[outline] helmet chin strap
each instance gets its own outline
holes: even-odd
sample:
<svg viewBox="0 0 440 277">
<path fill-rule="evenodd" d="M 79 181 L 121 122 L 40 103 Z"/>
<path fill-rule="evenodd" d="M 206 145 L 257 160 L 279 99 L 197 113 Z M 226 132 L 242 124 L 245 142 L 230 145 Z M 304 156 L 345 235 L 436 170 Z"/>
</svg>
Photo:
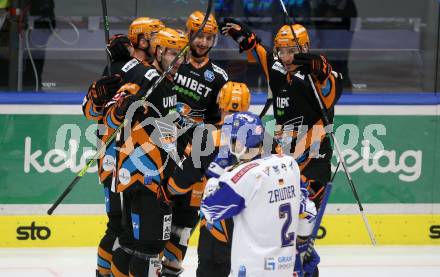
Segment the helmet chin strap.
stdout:
<svg viewBox="0 0 440 277">
<path fill-rule="evenodd" d="M 240 157 L 247 151 L 247 147 L 243 147 L 242 151 L 241 151 L 238 153 L 236 153 L 236 152 L 232 150 L 232 146 L 233 145 L 229 144 L 229 149 L 231 153 L 232 154 L 236 157 L 237 161 L 240 161 Z"/>
<path fill-rule="evenodd" d="M 159 48 L 156 51 L 160 51 L 160 55 L 161 59 L 160 62 L 157 57 L 157 52 L 156 53 L 154 57 L 155 61 L 156 60 L 159 67 L 162 72 L 164 72 L 166 67 L 164 66 L 163 65 L 163 53 L 164 51 Z"/>
</svg>

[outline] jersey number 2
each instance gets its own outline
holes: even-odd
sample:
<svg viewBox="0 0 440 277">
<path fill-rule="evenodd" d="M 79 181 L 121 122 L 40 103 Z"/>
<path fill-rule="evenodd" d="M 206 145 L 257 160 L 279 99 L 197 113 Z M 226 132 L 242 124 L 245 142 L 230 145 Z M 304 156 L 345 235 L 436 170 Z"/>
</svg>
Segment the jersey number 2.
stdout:
<svg viewBox="0 0 440 277">
<path fill-rule="evenodd" d="M 281 230 L 281 237 L 282 247 L 285 247 L 292 246 L 295 238 L 295 233 L 293 232 L 288 233 L 288 230 L 291 223 L 292 222 L 291 207 L 289 203 L 284 203 L 286 204 L 281 204 L 279 208 L 279 216 L 281 219 L 286 218 L 286 219 Z"/>
</svg>

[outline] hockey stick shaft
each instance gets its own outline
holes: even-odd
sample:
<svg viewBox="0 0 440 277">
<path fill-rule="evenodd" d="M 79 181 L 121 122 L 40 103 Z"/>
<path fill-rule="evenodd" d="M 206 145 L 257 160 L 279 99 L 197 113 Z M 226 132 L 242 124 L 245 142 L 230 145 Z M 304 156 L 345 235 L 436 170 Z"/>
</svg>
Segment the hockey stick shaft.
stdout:
<svg viewBox="0 0 440 277">
<path fill-rule="evenodd" d="M 259 116 L 261 118 L 265 116 L 268 110 L 269 109 L 273 102 L 273 98 L 268 98 L 266 101 L 265 105 Z"/>
<path fill-rule="evenodd" d="M 367 230 L 368 234 L 373 245 L 376 245 L 376 240 L 368 221 L 367 217 L 365 216 L 363 207 L 359 197 L 353 181 L 349 172 L 346 166 L 345 161 L 333 130 L 332 130 L 330 134 L 336 148 L 337 153 L 339 158 L 339 162 L 341 163 L 352 191 L 355 199 L 357 203 L 362 217 Z M 310 83 L 316 99 L 320 107 L 323 118 L 326 125 L 329 126 L 330 122 L 328 115 L 320 97 L 317 91 L 316 87 L 310 74 L 308 74 L 307 77 Z M 288 24 L 291 30 L 292 34 L 300 52 L 302 52 L 302 48 L 300 44 L 297 36 L 293 29 L 291 24 Z M 282 7 L 284 13 L 287 19 L 289 18 L 286 8 L 282 0 L 279 1 Z"/>
<path fill-rule="evenodd" d="M 323 198 L 321 202 L 320 207 L 315 220 L 315 224 L 311 234 L 309 237 L 308 245 L 308 249 L 305 257 L 306 259 L 309 254 L 310 256 L 310 252 L 313 247 L 318 233 L 321 226 L 322 221 L 325 211 L 332 189 L 332 183 L 328 182 L 326 186 Z"/>
<path fill-rule="evenodd" d="M 327 206 L 332 189 L 332 183 L 330 182 L 326 184 L 326 185 L 324 193 L 323 198 L 321 201 L 320 207 L 317 214 L 315 218 L 315 224 L 309 237 L 307 243 L 307 249 L 302 259 L 301 260 L 301 272 L 300 276 L 304 277 L 308 274 L 304 274 L 302 267 L 302 264 L 309 259 L 314 247 L 314 244 L 321 226 L 322 220 L 325 213 L 326 206 Z"/>
<path fill-rule="evenodd" d="M 109 26 L 109 22 L 107 8 L 107 4 L 106 0 L 101 0 L 102 9 L 103 17 L 104 31 L 105 37 L 106 47 L 108 47 L 110 43 Z M 111 76 L 111 59 L 110 55 L 106 50 L 107 64 L 107 68 L 108 76 Z"/>
<path fill-rule="evenodd" d="M 97 159 L 101 157 L 105 151 L 107 147 L 113 140 L 118 132 L 130 121 L 125 119 L 117 128 L 108 138 L 98 149 L 94 156 L 89 161 L 82 169 L 74 179 L 58 198 L 56 201 L 47 212 L 50 216 L 56 208 L 62 201 L 70 192 L 79 180 L 87 171 L 94 163 Z M 187 44 L 178 54 L 172 61 L 168 67 L 164 72 L 155 82 L 141 99 L 144 102 L 153 91 L 172 69 L 175 64 L 188 50 L 192 42 L 202 31 L 208 19 L 211 12 L 213 0 L 209 0 L 208 7 L 206 12 L 205 17 L 198 31 L 192 36 Z"/>
<path fill-rule="evenodd" d="M 330 182 L 334 183 L 333 182 L 333 181 L 339 168 L 340 164 L 340 162 L 338 162 L 337 166 L 334 173 L 333 172 L 333 176 L 331 178 Z"/>
</svg>

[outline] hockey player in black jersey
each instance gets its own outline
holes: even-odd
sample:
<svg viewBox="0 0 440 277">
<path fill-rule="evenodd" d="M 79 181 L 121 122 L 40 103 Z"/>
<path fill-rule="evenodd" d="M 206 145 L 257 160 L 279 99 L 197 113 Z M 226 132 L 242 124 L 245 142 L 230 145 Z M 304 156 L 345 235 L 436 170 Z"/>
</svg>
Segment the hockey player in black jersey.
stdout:
<svg viewBox="0 0 440 277">
<path fill-rule="evenodd" d="M 230 274 L 231 261 L 230 263 L 233 219 L 227 219 L 216 222 L 211 228 L 208 228 L 205 218 L 201 212 L 200 217 L 200 233 L 198 245 L 198 256 L 197 277 L 226 277 Z M 218 102 L 221 111 L 222 124 L 225 117 L 236 112 L 244 112 L 248 111 L 250 100 L 250 91 L 244 83 L 228 82 L 219 93 Z M 222 146 L 221 137 L 221 123 L 217 131 L 213 136 L 216 143 L 216 150 L 211 156 L 210 162 L 217 156 L 219 148 Z M 223 172 L 223 168 L 212 168 L 210 163 L 209 169 L 205 169 L 206 178 L 214 177 L 218 177 L 219 171 Z M 220 165 L 224 161 L 217 161 Z M 230 160 L 228 163 L 232 163 Z"/>
<path fill-rule="evenodd" d="M 178 97 L 178 102 L 182 104 L 182 110 L 186 115 L 199 122 L 214 124 L 218 122 L 220 118 L 218 107 L 216 103 L 218 92 L 228 80 L 228 76 L 226 72 L 212 61 L 209 57 L 209 52 L 216 42 L 218 33 L 218 25 L 213 15 L 210 15 L 203 31 L 198 34 L 190 45 L 190 54 L 188 63 L 181 66 L 175 77 L 175 87 Z M 195 34 L 198 30 L 204 18 L 205 14 L 199 11 L 194 11 L 188 18 L 186 25 L 188 36 Z"/>
<path fill-rule="evenodd" d="M 163 23 L 157 19 L 142 17 L 134 20 L 130 25 L 128 31 L 128 37 L 120 34 L 115 35 L 111 38 L 109 46 L 107 50 L 111 57 L 111 70 L 112 76 L 108 76 L 107 65 L 103 72 L 103 77 L 95 82 L 90 86 L 87 94 L 84 99 L 83 106 L 83 112 L 87 119 L 97 121 L 101 129 L 98 133 L 98 137 L 103 141 L 107 139 L 110 133 L 103 124 L 103 110 L 108 101 L 113 97 L 122 84 L 121 79 L 121 69 L 132 56 L 143 61 L 152 55 L 148 52 L 149 48 L 151 35 L 164 27 Z M 114 141 L 107 148 L 104 156 L 98 160 L 98 173 L 100 182 L 103 184 L 105 199 L 106 211 L 108 218 L 107 229 L 98 246 L 97 271 L 97 276 L 110 276 L 110 269 L 114 244 L 121 231 L 121 201 L 119 193 L 111 192 L 112 175 L 115 162 L 115 158 Z"/>
<path fill-rule="evenodd" d="M 277 136 L 284 151 L 292 154 L 297 160 L 303 175 L 310 179 L 318 179 L 324 183 L 328 182 L 331 176 L 330 161 L 332 154 L 332 148 L 329 137 L 324 130 L 332 126 L 324 126 L 321 110 L 306 74 L 311 74 L 313 81 L 319 96 L 328 113 L 331 123 L 333 122 L 334 112 L 334 106 L 342 93 L 342 75 L 333 71 L 330 64 L 324 56 L 310 53 L 310 43 L 307 31 L 302 25 L 296 24 L 292 25 L 292 29 L 287 25 L 282 26 L 275 37 L 273 51 L 267 51 L 256 35 L 244 25 L 232 19 L 226 19 L 222 32 L 238 42 L 241 51 L 250 51 L 260 63 L 267 78 L 273 95 L 273 111 L 278 129 Z M 299 45 L 298 47 L 295 36 L 297 37 Z M 292 33 L 293 28 L 295 37 Z"/>
<path fill-rule="evenodd" d="M 190 46 L 190 53 L 188 63 L 181 66 L 174 78 L 175 84 L 174 89 L 177 94 L 177 111 L 193 122 L 215 124 L 220 121 L 220 114 L 217 102 L 217 97 L 220 90 L 228 80 L 227 73 L 209 59 L 209 52 L 215 44 L 218 34 L 218 26 L 214 16 L 210 15 L 206 24 L 201 32 L 195 37 Z M 183 172 L 200 178 L 186 178 L 180 174 L 173 174 L 168 183 L 169 191 L 174 195 L 173 218 L 173 231 L 171 239 L 167 244 L 164 254 L 163 269 L 162 276 L 179 276 L 183 269 L 181 264 L 186 252 L 187 244 L 191 231 L 196 225 L 198 221 L 198 214 L 201 198 L 206 180 L 198 172 L 203 169 L 203 165 L 209 165 L 210 155 L 195 156 L 191 154 L 194 128 L 188 131 L 184 139 L 179 141 L 178 146 L 181 151 L 186 150 L 187 159 L 183 165 Z M 187 18 L 186 27 L 187 35 L 190 37 L 196 33 L 202 24 L 205 14 L 199 11 L 195 11 Z M 206 141 L 206 136 L 210 135 L 207 131 L 200 135 L 203 142 L 195 145 L 199 150 Z M 201 160 L 199 164 L 195 159 Z M 182 121 L 182 125 L 187 124 Z"/>
<path fill-rule="evenodd" d="M 333 123 L 334 113 L 334 107 L 342 92 L 342 75 L 333 71 L 331 65 L 324 56 L 310 53 L 310 43 L 307 31 L 302 25 L 296 24 L 291 26 L 285 25 L 280 28 L 275 38 L 273 51 L 267 51 L 261 43 L 260 39 L 243 24 L 233 19 L 226 19 L 222 27 L 222 33 L 233 38 L 239 45 L 240 51 L 250 51 L 259 62 L 269 83 L 273 98 L 273 111 L 277 126 L 276 139 L 278 143 L 277 151 L 290 154 L 296 158 L 302 174 L 309 182 L 309 191 L 318 209 L 323 190 L 319 184 L 325 184 L 331 180 L 331 166 L 330 162 L 333 151 L 328 133 L 325 129 L 333 126 L 325 126 L 322 113 L 307 75 L 311 75 L 321 102 L 327 111 L 331 123 Z M 310 273 L 317 277 L 318 272 Z"/>
<path fill-rule="evenodd" d="M 183 60 L 181 59 L 174 65 L 169 75 L 161 81 L 155 90 L 147 97 L 145 105 L 141 105 L 138 101 L 156 81 L 182 48 L 187 44 L 188 40 L 174 29 L 164 28 L 155 35 L 151 44 L 155 54 L 155 59 L 151 65 L 136 59 L 129 60 L 121 69 L 124 84 L 112 100 L 107 103 L 105 110 L 104 122 L 108 128 L 115 130 L 125 119 L 130 122 L 117 137 L 116 144 L 117 148 L 114 186 L 115 192 L 123 192 L 122 232 L 119 238 L 120 247 L 114 251 L 111 267 L 112 275 L 117 276 L 157 276 L 160 269 L 159 255 L 163 250 L 164 246 L 170 235 L 171 223 L 171 209 L 167 204 L 166 195 L 162 190 L 162 184 L 173 172 L 175 165 L 173 158 L 175 154 L 175 130 L 173 122 L 168 119 L 175 113 L 177 97 L 173 87 L 172 75 L 176 73 Z"/>
</svg>

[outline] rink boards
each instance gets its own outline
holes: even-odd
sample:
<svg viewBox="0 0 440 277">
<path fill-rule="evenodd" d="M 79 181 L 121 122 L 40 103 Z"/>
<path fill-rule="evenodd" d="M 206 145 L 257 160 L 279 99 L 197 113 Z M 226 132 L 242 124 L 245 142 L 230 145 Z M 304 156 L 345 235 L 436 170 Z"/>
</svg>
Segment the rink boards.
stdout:
<svg viewBox="0 0 440 277">
<path fill-rule="evenodd" d="M 63 215 L 51 216 L 34 215 L 30 216 L 0 216 L 0 247 L 58 247 L 81 246 L 96 246 L 105 230 L 106 222 L 106 217 L 102 215 Z M 369 214 L 368 219 L 374 232 L 379 245 L 440 245 L 440 215 L 415 214 L 401 215 L 387 215 Z M 335 215 L 327 214 L 324 219 L 316 244 L 321 245 L 331 245 L 370 244 L 369 238 L 360 215 Z M 190 246 L 197 246 L 199 232 L 197 227 L 190 240 Z"/>
<path fill-rule="evenodd" d="M 83 118 L 79 104 L 24 104 L 5 103 L 0 100 L 0 153 L 4 162 L 0 166 L 0 233 L 0 247 L 95 246 L 105 228 L 105 222 L 102 187 L 97 182 L 96 167 L 92 167 L 64 201 L 62 206 L 55 212 L 56 216 L 45 216 L 45 211 L 81 169 L 95 148 L 88 137 L 97 127 Z M 440 244 L 440 238 L 440 158 L 440 130 L 438 101 L 423 103 L 360 104 L 348 97 L 336 108 L 335 131 L 340 144 L 345 150 L 344 155 L 371 225 L 379 244 Z M 320 235 L 319 244 L 370 244 L 369 239 L 352 193 L 340 168 L 335 178 L 333 191 Z M 261 101 L 250 108 L 257 113 L 262 109 Z M 191 240 L 193 246 L 197 240 L 197 230 Z M 57 139 L 65 143 L 60 148 L 56 146 Z M 334 170 L 337 163 L 335 157 L 331 164 Z M 374 149 L 380 145 L 384 147 L 378 152 Z M 271 117 L 266 117 L 269 127 Z M 60 136 L 64 132 L 68 135 Z"/>
</svg>

